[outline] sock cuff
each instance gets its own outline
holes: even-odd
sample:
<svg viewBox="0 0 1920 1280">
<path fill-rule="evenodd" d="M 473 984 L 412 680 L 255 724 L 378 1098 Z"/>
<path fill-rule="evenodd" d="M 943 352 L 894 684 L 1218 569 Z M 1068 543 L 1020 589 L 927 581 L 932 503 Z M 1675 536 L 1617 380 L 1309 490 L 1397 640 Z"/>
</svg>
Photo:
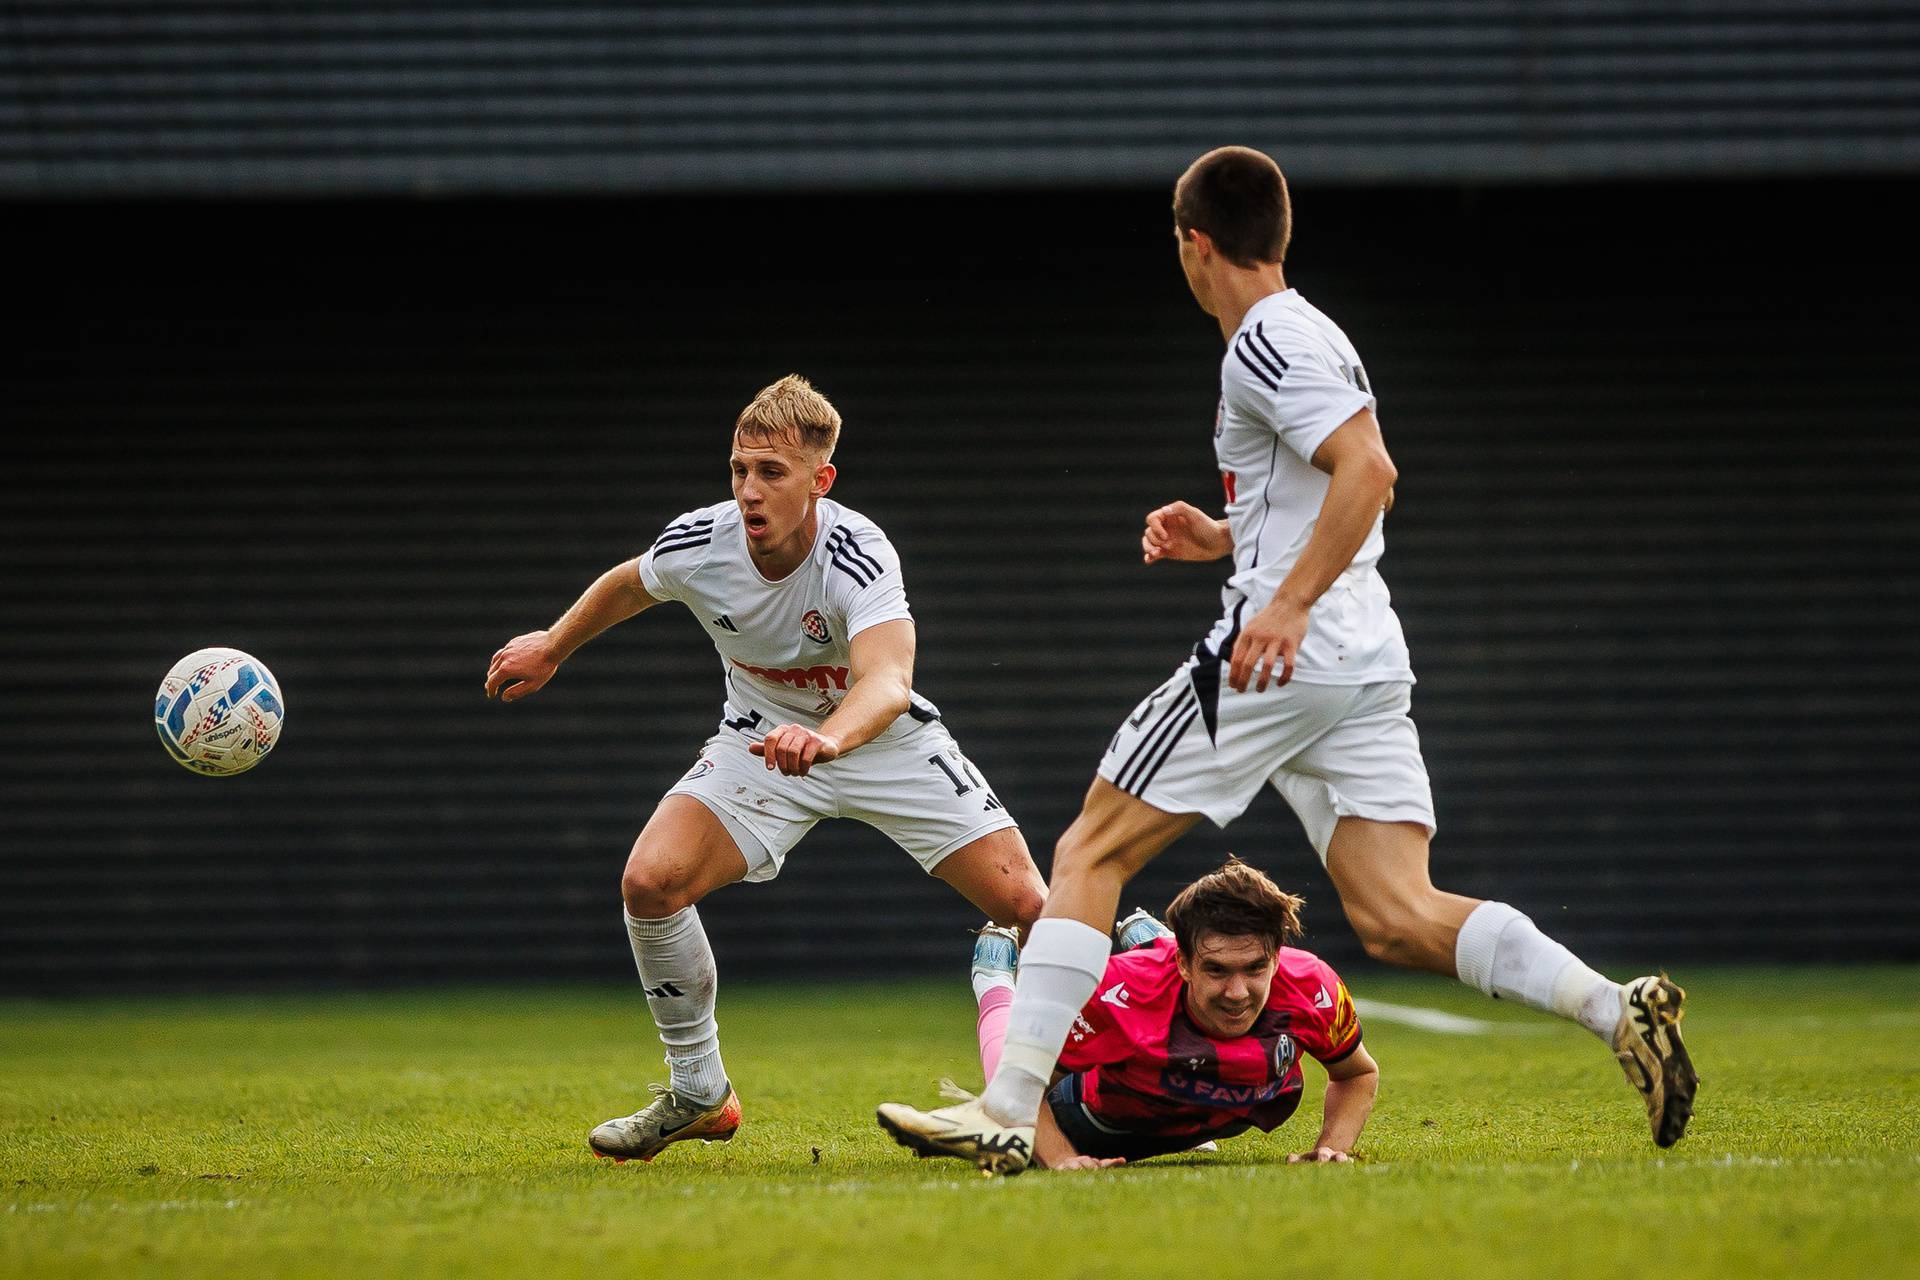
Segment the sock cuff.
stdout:
<svg viewBox="0 0 1920 1280">
<path fill-rule="evenodd" d="M 1070 969 L 1093 978 L 1096 982 L 1103 976 L 1111 951 L 1111 940 L 1106 933 L 1071 918 L 1043 918 L 1033 925 L 1021 954 L 1022 969 L 1029 969 L 1037 965 Z"/>
<path fill-rule="evenodd" d="M 700 1064 L 710 1057 L 717 1057 L 719 1048 L 717 1034 L 682 1045 L 666 1045 L 667 1051 L 664 1060 L 669 1067 L 686 1067 Z"/>
<path fill-rule="evenodd" d="M 691 921 L 697 921 L 697 907 L 688 906 L 669 916 L 661 918 L 642 918 L 633 916 L 623 905 L 623 917 L 629 936 L 635 938 L 655 939 L 670 936 L 684 927 Z"/>
<path fill-rule="evenodd" d="M 1502 902 L 1486 901 L 1474 910 L 1462 925 L 1456 938 L 1456 969 L 1459 980 L 1489 996 L 1494 995 L 1494 957 L 1499 938 L 1514 921 L 1527 921 L 1525 914 Z"/>
</svg>

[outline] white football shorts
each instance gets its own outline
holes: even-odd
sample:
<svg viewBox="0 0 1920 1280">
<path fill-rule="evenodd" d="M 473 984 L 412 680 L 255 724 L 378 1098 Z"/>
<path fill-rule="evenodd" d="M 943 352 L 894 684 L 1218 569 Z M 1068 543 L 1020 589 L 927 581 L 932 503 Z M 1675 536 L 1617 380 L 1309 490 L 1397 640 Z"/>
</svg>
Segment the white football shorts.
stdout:
<svg viewBox="0 0 1920 1280">
<path fill-rule="evenodd" d="M 724 727 L 705 743 L 699 761 L 666 794 L 690 796 L 707 806 L 726 827 L 748 863 L 747 882 L 766 882 L 779 874 L 788 853 L 820 819 L 853 818 L 876 828 L 913 856 L 929 875 L 952 852 L 991 832 L 1018 826 L 941 722 L 931 720 L 897 737 L 873 741 L 798 778 L 770 769 L 747 749 L 758 738 Z"/>
<path fill-rule="evenodd" d="M 1361 685 L 1306 684 L 1296 679 L 1283 686 L 1238 693 L 1225 682 L 1223 663 L 1195 656 L 1142 702 L 1119 728 L 1098 768 L 1100 778 L 1170 814 L 1199 812 L 1223 828 L 1243 812 L 1263 785 L 1272 784 L 1293 808 L 1323 863 L 1337 819 L 1348 816 L 1388 822 L 1416 822 L 1435 832 L 1431 790 L 1410 711 L 1412 684 L 1401 681 Z"/>
</svg>

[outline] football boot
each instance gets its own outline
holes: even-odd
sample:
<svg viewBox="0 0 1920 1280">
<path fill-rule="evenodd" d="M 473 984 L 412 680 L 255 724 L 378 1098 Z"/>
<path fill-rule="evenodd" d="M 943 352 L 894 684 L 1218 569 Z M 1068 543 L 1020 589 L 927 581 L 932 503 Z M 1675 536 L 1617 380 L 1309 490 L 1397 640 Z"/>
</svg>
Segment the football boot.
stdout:
<svg viewBox="0 0 1920 1280">
<path fill-rule="evenodd" d="M 1119 951 L 1128 951 L 1149 945 L 1161 938 L 1173 936 L 1170 929 L 1144 908 L 1138 908 L 1115 925 L 1114 931 Z"/>
<path fill-rule="evenodd" d="M 954 1105 L 927 1112 L 900 1103 L 884 1103 L 876 1110 L 877 1123 L 901 1145 L 923 1158 L 945 1156 L 970 1161 L 986 1175 L 1014 1176 L 1024 1171 L 1032 1161 L 1034 1125 L 1004 1125 L 993 1119 L 975 1097 Z"/>
<path fill-rule="evenodd" d="M 972 954 L 970 973 L 976 993 L 985 985 L 1011 985 L 1016 975 L 1019 952 L 1019 935 L 1017 930 L 989 923 L 978 930 Z"/>
<path fill-rule="evenodd" d="M 656 1096 L 648 1106 L 630 1116 L 612 1119 L 592 1129 L 588 1143 L 596 1156 L 610 1158 L 619 1164 L 633 1158 L 648 1163 L 671 1143 L 698 1139 L 704 1143 L 730 1141 L 740 1126 L 743 1112 L 737 1094 L 729 1087 L 722 1102 L 706 1105 L 686 1101 L 670 1087 L 656 1084 L 648 1086 Z"/>
<path fill-rule="evenodd" d="M 1654 1143 L 1661 1148 L 1674 1146 L 1684 1135 L 1693 1110 L 1693 1101 L 1699 1080 L 1682 1041 L 1679 1026 L 1683 1013 L 1684 990 L 1662 974 L 1633 979 L 1622 987 L 1622 1012 L 1612 1036 L 1612 1046 L 1629 1082 L 1643 1095 Z"/>
</svg>

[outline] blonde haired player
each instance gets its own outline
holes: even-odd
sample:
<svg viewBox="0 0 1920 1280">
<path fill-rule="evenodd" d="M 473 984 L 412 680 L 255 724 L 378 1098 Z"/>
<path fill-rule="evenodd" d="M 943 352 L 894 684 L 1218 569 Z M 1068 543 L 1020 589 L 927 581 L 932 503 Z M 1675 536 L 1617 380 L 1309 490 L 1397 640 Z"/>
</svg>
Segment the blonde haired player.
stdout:
<svg viewBox="0 0 1920 1280">
<path fill-rule="evenodd" d="M 588 1141 L 598 1155 L 648 1161 L 673 1141 L 731 1139 L 742 1109 L 722 1065 L 715 1017 L 716 965 L 694 904 L 722 885 L 772 880 L 797 842 L 821 818 L 852 817 L 876 827 L 1001 925 L 1025 927 L 1041 910 L 1045 888 L 1016 824 L 943 725 L 936 708 L 912 689 L 916 637 L 897 554 L 874 522 L 826 497 L 838 475 L 831 459 L 841 426 L 840 414 L 806 379 L 792 374 L 763 389 L 737 418 L 731 455 L 733 500 L 686 513 L 671 521 L 645 554 L 604 573 L 551 628 L 513 638 L 492 657 L 486 692 L 512 703 L 541 689 L 568 656 L 599 633 L 665 600 L 683 602 L 705 627 L 722 659 L 726 695 L 722 722 L 686 775 L 667 792 L 632 848 L 621 883 L 627 932 L 650 1010 L 666 1050 L 671 1079 L 641 1111 L 596 1126 Z"/>
<path fill-rule="evenodd" d="M 1213 444 L 1227 497 L 1224 519 L 1179 501 L 1149 513 L 1141 540 L 1144 561 L 1232 559 L 1220 620 L 1187 660 L 1117 731 L 1076 820 L 1057 844 L 1047 909 L 1024 947 L 1002 1058 L 980 1099 L 931 1112 L 887 1103 L 880 1122 L 917 1151 L 968 1158 L 990 1172 L 1018 1173 L 1029 1161 L 1042 1095 L 1076 1014 L 1102 978 L 1119 890 L 1134 873 L 1203 817 L 1225 827 L 1268 784 L 1279 790 L 1300 818 L 1370 956 L 1457 978 L 1481 991 L 1577 1022 L 1608 1043 L 1644 1102 L 1655 1144 L 1669 1147 L 1685 1133 L 1698 1081 L 1678 1031 L 1684 992 L 1661 974 L 1617 984 L 1594 971 L 1511 906 L 1440 891 L 1429 878 L 1429 842 L 1435 827 L 1429 784 L 1410 711 L 1413 676 L 1402 631 L 1377 564 L 1384 552 L 1383 520 L 1397 477 L 1374 414 L 1376 400 L 1357 351 L 1340 328 L 1286 283 L 1282 267 L 1290 234 L 1289 196 L 1279 166 L 1259 151 L 1228 146 L 1199 157 L 1174 187 L 1174 227 L 1180 262 L 1196 303 L 1217 321 L 1226 345 Z"/>
</svg>

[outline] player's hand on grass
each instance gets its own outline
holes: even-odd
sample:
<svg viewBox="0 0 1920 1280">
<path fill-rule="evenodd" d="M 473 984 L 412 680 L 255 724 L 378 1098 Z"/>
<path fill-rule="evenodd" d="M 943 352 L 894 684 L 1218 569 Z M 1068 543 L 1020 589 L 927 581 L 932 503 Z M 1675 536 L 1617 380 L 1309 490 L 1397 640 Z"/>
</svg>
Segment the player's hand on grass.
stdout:
<svg viewBox="0 0 1920 1280">
<path fill-rule="evenodd" d="M 805 776 L 814 765 L 830 762 L 840 754 L 839 742 L 834 738 L 797 724 L 781 725 L 769 732 L 761 742 L 750 744 L 749 749 L 752 754 L 764 757 L 768 767 L 793 776 Z"/>
<path fill-rule="evenodd" d="M 1193 561 L 1211 561 L 1230 553 L 1232 549 L 1231 537 L 1225 531 L 1224 522 L 1209 516 L 1189 503 L 1175 502 L 1149 512 L 1142 537 L 1143 562 L 1149 564 L 1165 559 Z"/>
<path fill-rule="evenodd" d="M 551 653 L 548 631 L 543 630 L 515 637 L 495 653 L 491 661 L 486 678 L 486 696 L 510 703 L 536 692 L 548 682 L 557 670 L 559 662 Z"/>
<path fill-rule="evenodd" d="M 1232 651 L 1228 680 L 1233 690 L 1245 693 L 1252 682 L 1255 692 L 1265 691 L 1270 681 L 1276 688 L 1290 681 L 1298 649 L 1308 630 L 1309 608 L 1277 597 L 1242 630 Z"/>
<path fill-rule="evenodd" d="M 1125 1158 L 1098 1158 L 1086 1155 L 1077 1154 L 1057 1162 L 1045 1165 L 1049 1170 L 1070 1171 L 1106 1169 L 1126 1164 Z"/>
<path fill-rule="evenodd" d="M 1343 1163 L 1352 1162 L 1348 1153 L 1325 1146 L 1321 1146 L 1305 1153 L 1293 1153 L 1288 1156 L 1288 1164 L 1317 1163 Z"/>
</svg>

